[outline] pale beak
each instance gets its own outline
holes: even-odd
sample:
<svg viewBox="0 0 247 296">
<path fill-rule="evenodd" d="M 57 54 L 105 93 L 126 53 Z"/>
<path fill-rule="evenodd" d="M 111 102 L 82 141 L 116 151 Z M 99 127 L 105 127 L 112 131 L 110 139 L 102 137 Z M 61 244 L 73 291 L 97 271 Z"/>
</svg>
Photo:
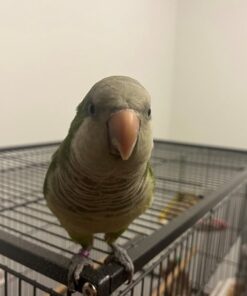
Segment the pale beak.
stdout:
<svg viewBox="0 0 247 296">
<path fill-rule="evenodd" d="M 120 154 L 122 160 L 128 160 L 132 153 L 137 141 L 140 125 L 140 121 L 135 111 L 131 109 L 123 109 L 112 114 L 109 119 L 108 124 L 108 128 L 109 136 L 111 144 Z"/>
</svg>

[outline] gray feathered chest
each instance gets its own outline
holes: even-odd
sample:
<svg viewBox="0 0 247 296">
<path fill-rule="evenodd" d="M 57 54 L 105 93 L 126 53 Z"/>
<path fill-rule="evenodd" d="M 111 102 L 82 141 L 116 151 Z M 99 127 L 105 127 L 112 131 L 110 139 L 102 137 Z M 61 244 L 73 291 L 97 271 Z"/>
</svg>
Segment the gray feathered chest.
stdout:
<svg viewBox="0 0 247 296">
<path fill-rule="evenodd" d="M 129 175 L 117 176 L 113 174 L 96 178 L 92 178 L 88 177 L 83 168 L 78 162 L 68 161 L 64 167 L 58 167 L 55 173 L 54 178 L 55 184 L 54 189 L 57 201 L 60 205 L 65 206 L 72 211 L 79 214 L 96 214 L 104 217 L 118 215 L 123 215 L 127 213 L 132 209 L 139 205 L 145 197 L 144 191 L 145 192 L 147 184 L 147 175 L 144 169 L 137 174 Z"/>
</svg>

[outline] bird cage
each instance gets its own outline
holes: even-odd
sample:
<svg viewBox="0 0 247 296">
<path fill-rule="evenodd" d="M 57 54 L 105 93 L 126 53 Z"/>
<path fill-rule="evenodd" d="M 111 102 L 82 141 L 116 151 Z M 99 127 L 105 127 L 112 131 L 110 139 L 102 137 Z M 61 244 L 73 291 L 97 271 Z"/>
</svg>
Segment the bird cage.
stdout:
<svg viewBox="0 0 247 296">
<path fill-rule="evenodd" d="M 117 241 L 126 249 L 134 264 L 135 270 L 133 281 L 128 284 L 124 268 L 115 262 L 105 264 L 104 259 L 111 253 L 101 234 L 96 234 L 91 255 L 94 265 L 83 270 L 75 295 L 97 296 L 112 295 L 160 296 L 223 295 L 224 291 L 232 290 L 235 295 L 246 295 L 245 285 L 247 278 L 247 218 L 246 214 L 247 206 L 246 188 L 247 182 L 247 152 L 219 148 L 160 141 L 155 141 L 151 162 L 156 180 L 153 204 L 144 214 L 137 218 L 121 236 Z M 66 286 L 68 269 L 71 257 L 79 250 L 79 246 L 72 241 L 46 205 L 42 191 L 44 179 L 51 157 L 59 143 L 49 143 L 49 144 L 4 148 L 0 151 L 0 295 L 6 296 L 27 295 L 69 295 Z"/>
</svg>

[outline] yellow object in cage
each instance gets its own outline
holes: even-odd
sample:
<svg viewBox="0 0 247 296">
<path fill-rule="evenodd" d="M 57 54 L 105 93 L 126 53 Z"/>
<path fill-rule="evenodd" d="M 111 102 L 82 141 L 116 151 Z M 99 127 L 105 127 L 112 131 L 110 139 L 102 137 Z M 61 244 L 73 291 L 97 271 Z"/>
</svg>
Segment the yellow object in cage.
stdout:
<svg viewBox="0 0 247 296">
<path fill-rule="evenodd" d="M 168 220 L 168 221 L 177 216 L 181 213 L 198 203 L 203 197 L 202 195 L 196 195 L 191 193 L 179 192 L 167 203 L 167 204 L 161 211 L 159 215 L 159 220 L 161 221 Z"/>
</svg>

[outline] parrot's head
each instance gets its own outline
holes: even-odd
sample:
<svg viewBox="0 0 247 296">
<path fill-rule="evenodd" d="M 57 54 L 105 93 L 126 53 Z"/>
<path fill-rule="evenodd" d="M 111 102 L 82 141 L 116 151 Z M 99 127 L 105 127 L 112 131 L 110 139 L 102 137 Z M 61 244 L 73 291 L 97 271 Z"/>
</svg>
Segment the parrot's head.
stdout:
<svg viewBox="0 0 247 296">
<path fill-rule="evenodd" d="M 147 162 L 150 157 L 153 145 L 153 141 L 151 127 L 151 112 L 150 97 L 148 93 L 142 85 L 134 79 L 124 76 L 113 76 L 104 79 L 98 82 L 94 85 L 80 104 L 77 109 L 77 113 L 71 125 L 69 133 L 72 139 L 71 146 L 76 157 L 87 168 L 106 172 L 119 168 L 127 168 L 136 167 Z"/>
</svg>

